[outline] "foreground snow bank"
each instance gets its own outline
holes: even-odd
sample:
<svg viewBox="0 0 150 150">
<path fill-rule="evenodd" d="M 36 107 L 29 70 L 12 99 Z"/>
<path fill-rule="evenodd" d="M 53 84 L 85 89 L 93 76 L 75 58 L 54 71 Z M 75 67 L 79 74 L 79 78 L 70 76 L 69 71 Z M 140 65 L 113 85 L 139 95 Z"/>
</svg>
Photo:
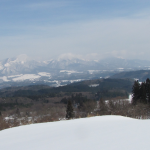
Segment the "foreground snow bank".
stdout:
<svg viewBox="0 0 150 150">
<path fill-rule="evenodd" d="M 63 121 L 47 123 L 28 125 L 0 131 L 0 149 L 3 150 L 101 150 L 142 150 L 140 149 L 148 150 L 150 149 L 149 140 L 150 135 L 149 130 L 150 124 L 150 120 L 138 120 L 125 117 L 117 116 L 101 116 L 97 117 L 87 118 L 67 121 Z"/>
</svg>

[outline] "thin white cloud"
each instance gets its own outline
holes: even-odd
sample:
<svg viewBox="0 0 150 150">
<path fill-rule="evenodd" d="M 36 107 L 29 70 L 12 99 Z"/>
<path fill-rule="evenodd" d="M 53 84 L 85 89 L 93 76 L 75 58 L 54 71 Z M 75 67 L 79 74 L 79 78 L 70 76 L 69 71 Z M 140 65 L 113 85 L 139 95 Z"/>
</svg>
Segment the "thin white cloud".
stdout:
<svg viewBox="0 0 150 150">
<path fill-rule="evenodd" d="M 135 13 L 131 14 L 131 18 L 139 18 L 146 19 L 150 19 L 150 8 L 144 8 L 146 9 L 142 9 Z"/>
<path fill-rule="evenodd" d="M 126 58 L 136 58 L 149 59 L 150 51 L 149 52 L 150 46 L 149 40 L 150 38 L 150 20 L 147 18 L 129 19 L 121 18 L 116 19 L 106 20 L 96 20 L 85 22 L 68 23 L 55 26 L 43 26 L 27 27 L 27 33 L 22 35 L 5 37 L 0 37 L 0 44 L 3 51 L 2 56 L 12 54 L 17 55 L 21 53 L 26 53 L 31 56 L 39 56 L 43 57 L 45 56 L 50 57 L 61 54 L 66 53 L 73 53 L 77 55 L 93 54 L 92 57 L 97 54 L 101 58 L 109 56 L 114 56 Z"/>
</svg>

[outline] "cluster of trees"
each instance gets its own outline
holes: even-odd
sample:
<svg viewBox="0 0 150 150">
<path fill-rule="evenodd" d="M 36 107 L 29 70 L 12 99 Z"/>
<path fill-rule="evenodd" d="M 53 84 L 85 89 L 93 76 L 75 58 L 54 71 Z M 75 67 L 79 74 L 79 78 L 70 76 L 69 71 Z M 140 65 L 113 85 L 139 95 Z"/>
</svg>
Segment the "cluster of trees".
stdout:
<svg viewBox="0 0 150 150">
<path fill-rule="evenodd" d="M 30 103 L 26 104 L 22 103 L 0 103 L 0 111 L 6 111 L 8 109 L 13 109 L 17 107 L 25 107 L 26 108 L 31 106 L 34 104 Z"/>
<path fill-rule="evenodd" d="M 61 103 L 67 104 L 66 111 L 66 119 L 70 119 L 78 116 L 82 117 L 80 116 L 86 116 L 86 114 L 87 114 L 92 111 L 93 111 L 96 106 L 96 101 L 94 100 L 89 99 L 85 96 L 82 95 L 82 93 L 76 93 L 75 95 L 73 94 L 72 93 L 71 97 L 66 98 L 66 97 L 61 100 Z"/>
<path fill-rule="evenodd" d="M 132 104 L 137 104 L 137 102 L 143 103 L 147 104 L 150 103 L 150 80 L 148 77 L 147 80 L 145 82 L 139 83 L 139 81 L 137 80 L 135 81 L 132 89 Z"/>
<path fill-rule="evenodd" d="M 99 105 L 99 109 L 95 109 L 96 111 L 95 112 L 100 115 L 113 114 L 125 115 L 126 116 L 134 117 L 134 118 L 141 115 L 144 116 L 149 116 L 150 114 L 149 109 L 149 105 L 147 105 L 148 107 L 148 108 L 144 106 L 145 104 L 150 104 L 150 80 L 148 77 L 147 80 L 144 82 L 140 82 L 140 84 L 138 80 L 135 80 L 132 90 L 132 103 L 133 105 L 137 104 L 135 108 L 133 109 L 132 105 L 129 102 L 125 101 L 116 101 L 118 100 L 112 101 L 110 99 L 108 103 L 101 99 L 100 100 L 98 103 Z M 66 119 L 70 119 L 74 117 L 73 108 L 73 103 L 78 103 L 78 110 L 82 105 L 83 104 L 85 103 L 89 100 L 85 98 L 87 97 L 83 97 L 82 94 L 76 94 L 75 96 L 73 95 L 69 98 L 65 98 L 60 101 L 66 104 L 67 104 L 66 115 Z"/>
<path fill-rule="evenodd" d="M 73 102 L 71 103 L 82 105 L 82 103 L 89 101 L 92 101 L 86 97 L 88 96 L 83 96 L 82 93 L 76 93 L 75 95 L 73 94 L 72 93 L 71 97 L 67 98 L 66 97 L 62 98 L 61 103 L 67 104 L 69 99 L 71 101 Z"/>
</svg>

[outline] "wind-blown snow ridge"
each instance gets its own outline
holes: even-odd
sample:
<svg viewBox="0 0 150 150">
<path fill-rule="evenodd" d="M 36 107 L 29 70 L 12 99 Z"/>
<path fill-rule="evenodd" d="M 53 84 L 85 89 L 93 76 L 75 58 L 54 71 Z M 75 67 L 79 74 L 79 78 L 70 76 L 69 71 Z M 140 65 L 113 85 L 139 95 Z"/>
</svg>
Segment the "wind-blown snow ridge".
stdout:
<svg viewBox="0 0 150 150">
<path fill-rule="evenodd" d="M 98 117 L 86 118 L 82 119 L 78 119 L 67 121 L 63 121 L 47 123 L 36 124 L 23 126 L 10 129 L 4 130 L 0 132 L 0 149 L 5 150 L 46 150 L 87 150 L 100 150 L 98 149 L 107 150 L 149 150 L 149 138 L 150 134 L 149 132 L 150 120 L 138 120 L 125 117 L 117 116 L 100 116 Z"/>
</svg>

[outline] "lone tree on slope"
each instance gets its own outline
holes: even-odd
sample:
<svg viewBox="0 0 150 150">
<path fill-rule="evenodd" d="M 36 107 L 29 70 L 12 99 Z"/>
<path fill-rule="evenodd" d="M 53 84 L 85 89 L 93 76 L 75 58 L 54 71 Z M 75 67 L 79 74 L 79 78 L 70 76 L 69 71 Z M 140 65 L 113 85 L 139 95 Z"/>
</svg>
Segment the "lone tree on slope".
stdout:
<svg viewBox="0 0 150 150">
<path fill-rule="evenodd" d="M 68 100 L 66 111 L 66 119 L 70 119 L 74 117 L 73 107 L 72 104 L 71 100 Z"/>
</svg>

